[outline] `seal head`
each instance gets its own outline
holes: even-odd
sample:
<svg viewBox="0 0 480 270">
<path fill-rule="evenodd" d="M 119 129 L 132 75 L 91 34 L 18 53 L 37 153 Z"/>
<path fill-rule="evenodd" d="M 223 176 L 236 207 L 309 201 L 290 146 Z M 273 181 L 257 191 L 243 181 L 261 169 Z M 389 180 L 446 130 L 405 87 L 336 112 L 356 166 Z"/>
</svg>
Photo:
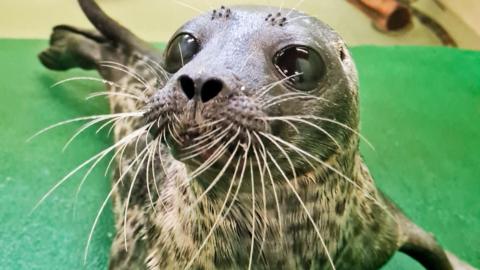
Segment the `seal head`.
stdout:
<svg viewBox="0 0 480 270">
<path fill-rule="evenodd" d="M 308 149 L 312 155 L 326 159 L 347 145 L 358 126 L 357 79 L 355 67 L 344 42 L 335 31 L 315 18 L 293 10 L 281 11 L 277 8 L 240 6 L 231 9 L 224 7 L 189 21 L 174 34 L 164 53 L 164 66 L 170 78 L 163 89 L 159 89 L 151 99 L 147 115 L 148 121 L 157 122 L 154 132 L 157 136 L 164 133 L 167 143 L 171 145 L 175 156 L 189 164 L 200 164 L 213 155 L 217 146 L 199 152 L 191 151 L 200 148 L 198 142 L 211 143 L 218 141 L 217 145 L 225 145 L 227 151 L 221 155 L 224 161 L 238 148 L 236 154 L 246 150 L 248 145 L 260 148 L 259 142 L 270 136 L 291 143 L 301 149 Z M 292 158 L 296 168 L 302 171 L 306 162 L 301 158 Z M 270 141 L 266 147 L 273 153 L 281 153 Z M 188 157 L 193 155 L 198 159 L 194 162 Z M 286 152 L 293 151 L 285 147 Z"/>
</svg>

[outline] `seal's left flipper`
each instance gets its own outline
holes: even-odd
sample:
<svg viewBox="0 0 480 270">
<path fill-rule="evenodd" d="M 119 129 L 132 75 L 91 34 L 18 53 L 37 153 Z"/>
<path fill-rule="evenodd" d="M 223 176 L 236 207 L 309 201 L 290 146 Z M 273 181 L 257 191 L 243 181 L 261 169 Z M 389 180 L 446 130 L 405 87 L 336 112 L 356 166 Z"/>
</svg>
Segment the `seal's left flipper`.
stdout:
<svg viewBox="0 0 480 270">
<path fill-rule="evenodd" d="M 398 223 L 401 237 L 400 242 L 400 251 L 406 254 L 414 259 L 424 266 L 427 270 L 476 270 L 476 269 L 460 260 L 455 256 L 447 252 L 441 247 L 432 234 L 425 231 L 410 220 L 403 213 L 394 203 L 383 194 L 381 194 L 382 200 L 386 203 L 388 208 L 396 218 Z"/>
</svg>

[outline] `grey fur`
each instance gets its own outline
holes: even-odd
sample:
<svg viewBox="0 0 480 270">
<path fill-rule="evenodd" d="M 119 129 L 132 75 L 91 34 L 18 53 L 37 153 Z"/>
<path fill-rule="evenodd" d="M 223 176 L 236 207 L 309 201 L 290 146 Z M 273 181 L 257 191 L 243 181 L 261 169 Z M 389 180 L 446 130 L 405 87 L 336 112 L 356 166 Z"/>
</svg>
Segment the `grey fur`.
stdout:
<svg viewBox="0 0 480 270">
<path fill-rule="evenodd" d="M 252 269 L 332 269 L 329 256 L 337 269 L 380 269 L 397 250 L 402 250 L 417 259 L 429 269 L 472 269 L 453 259 L 451 265 L 444 252 L 431 236 L 413 224 L 377 190 L 358 150 L 359 139 L 358 82 L 355 66 L 344 41 L 331 28 L 314 18 L 298 12 L 267 7 L 224 7 L 196 18 L 185 24 L 177 33 L 192 32 L 201 42 L 201 51 L 175 74 L 167 74 L 155 64 L 164 65 L 161 54 L 109 18 L 90 0 L 79 0 L 81 6 L 100 33 L 64 26 L 55 28 L 50 48 L 40 55 L 41 61 L 49 68 L 60 70 L 76 67 L 95 69 L 106 79 L 120 86 L 110 86 L 110 91 L 136 93 L 147 99 L 147 103 L 114 96 L 110 97 L 112 113 L 145 111 L 144 118 L 126 120 L 115 127 L 115 141 L 120 141 L 146 123 L 153 123 L 152 135 L 139 137 L 139 142 L 127 145 L 125 155 L 117 157 L 116 179 L 131 167 L 122 182 L 113 182 L 117 235 L 112 245 L 110 269 L 180 269 L 188 267 L 195 269 L 245 269 L 251 263 Z M 297 92 L 286 84 L 278 84 L 260 98 L 262 88 L 283 79 L 273 66 L 272 59 L 277 51 L 291 44 L 310 46 L 320 53 L 327 66 L 327 73 L 316 89 L 308 93 L 310 98 L 297 98 L 268 107 L 268 102 L 282 95 Z M 226 154 L 209 169 L 189 182 L 189 175 L 213 153 L 205 151 L 193 160 L 180 161 L 197 137 L 212 131 L 216 128 L 223 132 L 222 143 L 233 140 Z M 177 79 L 186 74 L 197 84 L 215 77 L 223 82 L 223 89 L 212 101 L 204 103 L 197 98 L 187 99 Z M 220 211 L 231 187 L 239 192 L 229 214 L 223 218 L 209 240 L 202 246 Z M 307 119 L 317 126 L 296 122 L 298 132 L 284 121 L 266 121 L 267 116 L 309 115 L 325 119 Z M 152 154 L 153 163 L 133 161 L 155 139 L 163 143 Z M 142 78 L 142 82 L 106 65 L 101 61 L 115 61 L 127 66 Z M 223 175 L 201 201 L 196 204 L 198 197 L 205 192 L 232 153 L 236 153 Z M 252 213 L 252 196 L 255 196 L 255 237 L 251 262 Z M 307 159 L 294 149 L 273 139 L 272 135 L 308 152 Z M 271 182 L 261 164 L 266 158 L 273 177 Z M 244 172 L 243 182 L 237 177 L 230 187 L 230 180 L 236 170 Z M 214 127 L 191 128 L 213 121 L 217 122 Z M 302 206 L 291 187 L 296 189 L 308 212 Z M 271 154 L 262 155 L 261 140 Z M 291 159 L 295 172 L 291 168 L 285 153 Z M 289 180 L 285 181 L 279 166 Z M 215 141 L 216 137 L 210 137 L 207 142 Z M 310 214 L 316 226 L 310 223 Z"/>
</svg>

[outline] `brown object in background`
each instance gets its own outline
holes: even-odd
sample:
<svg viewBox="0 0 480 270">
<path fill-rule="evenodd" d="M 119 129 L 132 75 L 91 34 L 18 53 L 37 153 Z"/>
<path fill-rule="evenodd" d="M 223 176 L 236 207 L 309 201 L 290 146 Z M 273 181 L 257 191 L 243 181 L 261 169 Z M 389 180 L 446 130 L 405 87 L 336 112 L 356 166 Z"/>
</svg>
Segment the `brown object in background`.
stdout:
<svg viewBox="0 0 480 270">
<path fill-rule="evenodd" d="M 372 19 L 374 26 L 381 31 L 388 32 L 395 31 L 399 31 L 404 29 L 411 25 L 412 21 L 412 16 L 409 8 L 402 5 L 395 0 L 347 0 L 361 10 L 368 16 Z"/>
</svg>

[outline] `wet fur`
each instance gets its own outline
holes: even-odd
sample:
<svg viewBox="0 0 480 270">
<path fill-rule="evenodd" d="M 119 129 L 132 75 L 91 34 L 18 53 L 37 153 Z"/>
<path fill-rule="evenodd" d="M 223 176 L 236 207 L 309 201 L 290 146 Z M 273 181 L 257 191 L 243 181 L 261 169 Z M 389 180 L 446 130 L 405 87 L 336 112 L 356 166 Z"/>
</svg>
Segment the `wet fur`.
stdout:
<svg viewBox="0 0 480 270">
<path fill-rule="evenodd" d="M 111 196 L 114 203 L 117 234 L 111 248 L 110 269 L 209 269 L 332 269 L 329 256 L 337 269 L 380 269 L 399 249 L 416 258 L 429 269 L 462 269 L 459 261 L 452 267 L 444 252 L 431 237 L 413 224 L 377 190 L 358 150 L 359 140 L 358 83 L 354 64 L 343 41 L 332 29 L 312 18 L 307 18 L 307 23 L 293 18 L 306 15 L 285 10 L 274 22 L 266 15 L 275 14 L 279 8 L 235 7 L 219 16 L 218 11 L 206 14 L 186 24 L 185 29 L 198 29 L 207 24 L 215 24 L 202 33 L 212 37 L 214 45 L 207 46 L 176 75 L 163 72 L 161 54 L 98 11 L 94 1 L 79 1 L 94 25 L 100 25 L 100 32 L 83 30 L 68 26 L 55 27 L 50 47 L 40 55 L 41 61 L 50 69 L 63 70 L 76 67 L 98 70 L 112 93 L 130 93 L 145 101 L 110 95 L 111 113 L 144 112 L 145 117 L 124 119 L 114 126 L 114 135 L 116 143 L 147 124 L 163 118 L 169 123 L 180 122 L 171 125 L 172 131 L 160 125 L 156 126 L 165 139 L 151 136 L 146 131 L 125 146 L 116 157 L 117 164 Z M 225 80 L 229 88 L 211 103 L 202 105 L 204 122 L 220 120 L 223 116 L 228 120 L 217 125 L 225 131 L 231 123 L 244 128 L 238 138 L 238 154 L 216 186 L 196 205 L 198 197 L 204 193 L 219 171 L 217 166 L 189 182 L 189 174 L 199 166 L 194 163 L 179 161 L 184 146 L 175 142 L 175 133 L 186 132 L 192 118 L 189 114 L 189 104 L 175 82 L 179 75 L 197 73 L 199 68 Z M 324 52 L 329 71 L 324 82 L 313 94 L 324 99 L 296 99 L 268 108 L 261 106 L 271 99 L 292 91 L 281 84 L 275 85 L 262 99 L 254 97 L 263 87 L 279 80 L 273 71 L 266 72 L 271 56 L 262 57 L 262 51 L 273 52 L 278 48 L 267 46 L 289 27 L 302 33 L 300 39 Z M 270 116 L 301 115 L 318 116 L 344 123 L 350 130 L 331 122 L 308 120 L 320 125 L 335 140 L 311 126 L 296 122 L 300 135 L 284 121 L 254 121 Z M 272 134 L 308 152 L 318 160 L 307 158 L 285 145 L 283 152 L 267 135 Z M 232 205 L 229 215 L 222 219 L 209 239 L 202 245 L 219 215 L 225 200 Z M 235 167 L 238 173 L 230 188 L 239 194 L 233 204 L 232 197 L 225 199 Z M 230 36 L 231 40 L 217 33 L 232 23 L 237 35 Z M 252 167 L 253 163 L 268 164 L 274 179 L 269 180 L 267 171 Z M 121 71 L 122 65 L 127 67 L 142 80 Z M 249 46 L 268 49 L 241 52 Z M 235 128 L 226 133 L 228 138 L 235 136 Z M 316 36 L 304 29 L 313 26 Z M 271 154 L 262 151 L 261 140 Z M 255 227 L 252 223 L 253 207 L 255 211 Z M 294 38 L 282 45 L 297 42 Z M 248 157 L 243 154 L 245 150 L 251 151 Z M 310 222 L 309 213 L 315 222 L 315 226 Z M 239 26 L 240 22 L 248 23 L 246 27 Z M 238 174 L 244 176 L 240 185 Z M 284 171 L 277 168 L 275 159 Z M 308 210 L 302 207 L 299 196 Z M 314 227 L 319 228 L 321 239 Z M 292 163 L 296 171 L 289 170 Z M 285 182 L 282 172 L 289 180 Z"/>
</svg>

